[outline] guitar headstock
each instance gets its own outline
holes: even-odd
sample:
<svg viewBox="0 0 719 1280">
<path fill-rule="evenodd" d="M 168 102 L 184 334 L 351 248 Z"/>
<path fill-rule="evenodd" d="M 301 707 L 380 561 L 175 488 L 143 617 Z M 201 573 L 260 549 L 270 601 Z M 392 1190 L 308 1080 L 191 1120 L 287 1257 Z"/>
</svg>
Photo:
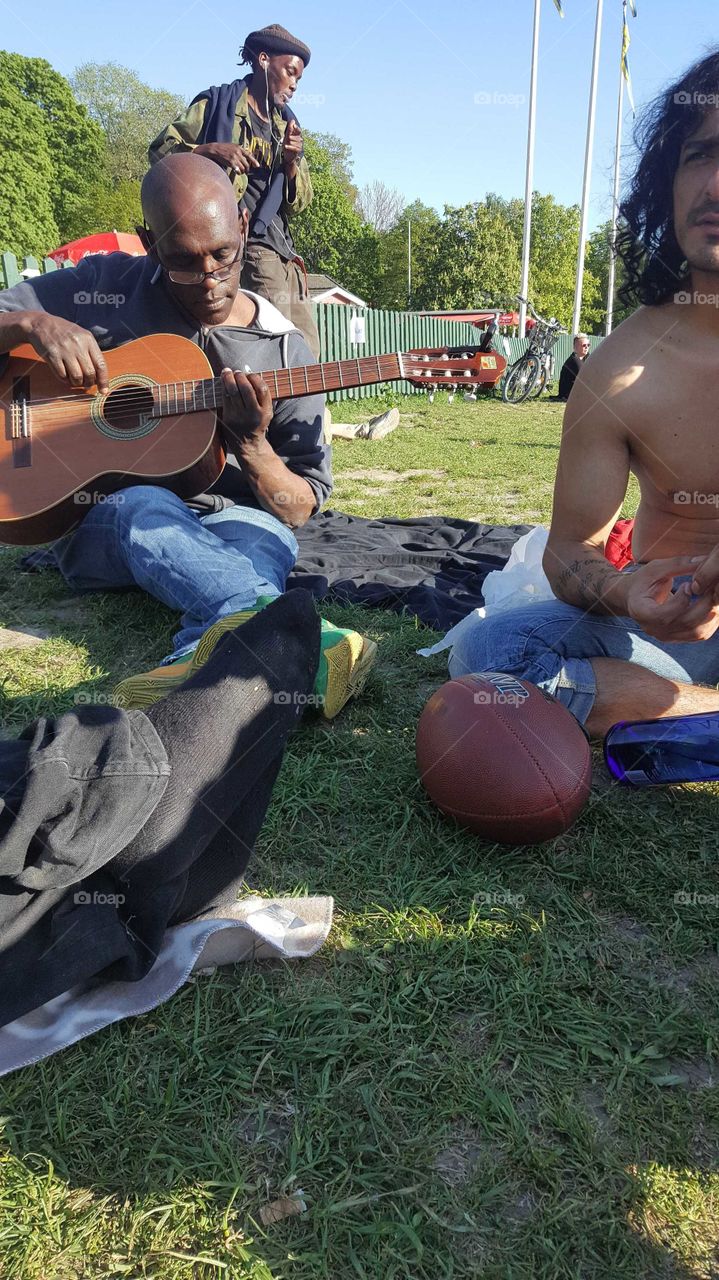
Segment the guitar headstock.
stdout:
<svg viewBox="0 0 719 1280">
<path fill-rule="evenodd" d="M 402 354 L 403 372 L 404 378 L 418 387 L 465 386 L 496 382 L 507 364 L 504 358 L 493 350 L 486 351 L 477 346 L 460 348 L 416 349 Z"/>
</svg>

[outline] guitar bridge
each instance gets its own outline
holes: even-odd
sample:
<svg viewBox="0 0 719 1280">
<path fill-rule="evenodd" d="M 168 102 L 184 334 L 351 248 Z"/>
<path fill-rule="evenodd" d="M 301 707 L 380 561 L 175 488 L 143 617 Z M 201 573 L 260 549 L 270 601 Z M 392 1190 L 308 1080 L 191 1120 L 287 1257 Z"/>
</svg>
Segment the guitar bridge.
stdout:
<svg viewBox="0 0 719 1280">
<path fill-rule="evenodd" d="M 31 465 L 31 431 L 30 408 L 30 377 L 20 377 L 13 379 L 10 409 L 10 420 L 13 460 L 13 466 L 18 467 L 26 467 Z"/>
</svg>

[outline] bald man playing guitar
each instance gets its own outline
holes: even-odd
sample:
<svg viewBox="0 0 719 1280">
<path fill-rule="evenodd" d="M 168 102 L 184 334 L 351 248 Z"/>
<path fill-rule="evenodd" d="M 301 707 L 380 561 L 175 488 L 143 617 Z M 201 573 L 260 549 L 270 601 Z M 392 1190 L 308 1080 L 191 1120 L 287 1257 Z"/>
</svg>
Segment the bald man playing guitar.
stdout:
<svg viewBox="0 0 719 1280">
<path fill-rule="evenodd" d="M 247 213 L 239 213 L 231 181 L 211 159 L 189 153 L 169 156 L 148 171 L 142 189 L 147 259 L 118 254 L 86 259 L 78 268 L 42 276 L 0 294 L 0 352 L 27 342 L 70 387 L 107 389 L 108 373 L 103 351 L 148 334 L 177 334 L 200 346 L 221 381 L 220 428 L 228 454 L 223 472 L 210 489 L 187 503 L 168 489 L 146 484 L 130 485 L 110 500 L 91 506 L 77 529 L 54 544 L 54 560 L 70 586 L 81 590 L 141 587 L 182 615 L 172 654 L 157 670 L 125 680 L 116 692 L 120 705 L 145 707 L 189 676 L 208 656 L 223 630 L 236 627 L 282 593 L 299 550 L 293 531 L 325 503 L 332 487 L 329 449 L 323 443 L 324 396 L 317 394 L 273 401 L 267 382 L 247 369 L 271 370 L 312 364 L 312 354 L 298 331 L 267 300 L 238 288 L 247 230 Z M 373 642 L 323 621 L 321 658 L 315 693 L 323 713 L 330 719 L 362 686 L 377 649 Z M 183 371 L 167 369 L 168 379 Z"/>
</svg>

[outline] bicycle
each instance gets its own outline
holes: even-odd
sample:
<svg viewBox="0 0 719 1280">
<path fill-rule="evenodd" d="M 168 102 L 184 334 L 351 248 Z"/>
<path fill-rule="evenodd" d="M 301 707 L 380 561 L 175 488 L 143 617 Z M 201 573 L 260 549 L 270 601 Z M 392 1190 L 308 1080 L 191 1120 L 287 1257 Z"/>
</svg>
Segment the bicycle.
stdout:
<svg viewBox="0 0 719 1280">
<path fill-rule="evenodd" d="M 517 405 L 523 402 L 531 395 L 538 397 L 544 389 L 547 383 L 552 351 L 561 332 L 566 332 L 554 317 L 547 321 L 537 313 L 531 303 L 519 296 L 517 300 L 525 303 L 536 323 L 532 331 L 527 349 L 511 367 L 505 376 L 502 389 L 502 398 L 505 403 Z"/>
</svg>

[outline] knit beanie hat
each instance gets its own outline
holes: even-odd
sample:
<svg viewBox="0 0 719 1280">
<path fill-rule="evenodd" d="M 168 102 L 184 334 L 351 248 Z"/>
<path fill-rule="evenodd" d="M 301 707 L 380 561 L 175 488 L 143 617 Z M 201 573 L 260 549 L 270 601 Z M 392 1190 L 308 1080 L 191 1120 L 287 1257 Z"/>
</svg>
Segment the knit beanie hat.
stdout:
<svg viewBox="0 0 719 1280">
<path fill-rule="evenodd" d="M 271 56 L 284 53 L 294 55 L 301 59 L 306 67 L 309 63 L 311 52 L 307 45 L 295 37 L 280 24 L 271 24 L 262 29 L 250 33 L 246 38 L 240 52 L 243 62 L 250 62 L 250 55 L 256 56 L 261 52 L 265 52 Z"/>
</svg>

